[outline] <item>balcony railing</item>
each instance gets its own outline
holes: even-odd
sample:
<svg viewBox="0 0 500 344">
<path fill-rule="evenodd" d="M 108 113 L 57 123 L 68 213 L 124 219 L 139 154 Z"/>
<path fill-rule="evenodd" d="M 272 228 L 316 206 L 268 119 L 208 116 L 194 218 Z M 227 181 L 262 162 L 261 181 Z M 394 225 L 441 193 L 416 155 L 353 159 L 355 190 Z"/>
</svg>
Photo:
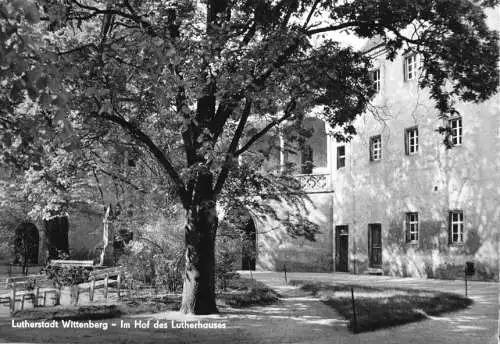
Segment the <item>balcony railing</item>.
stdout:
<svg viewBox="0 0 500 344">
<path fill-rule="evenodd" d="M 324 173 L 322 174 L 300 174 L 295 176 L 299 180 L 304 191 L 309 192 L 333 192 L 331 184 L 330 175 Z"/>
</svg>

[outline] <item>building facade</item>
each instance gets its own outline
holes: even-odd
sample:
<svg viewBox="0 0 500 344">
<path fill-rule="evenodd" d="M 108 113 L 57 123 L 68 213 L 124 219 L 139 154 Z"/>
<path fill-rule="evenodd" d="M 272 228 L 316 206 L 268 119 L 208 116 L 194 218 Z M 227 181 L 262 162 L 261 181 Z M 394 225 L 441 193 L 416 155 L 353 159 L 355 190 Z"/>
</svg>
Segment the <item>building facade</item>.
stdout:
<svg viewBox="0 0 500 344">
<path fill-rule="evenodd" d="M 465 103 L 457 104 L 460 115 L 445 120 L 440 119 L 427 91 L 418 87 L 421 60 L 417 54 L 402 55 L 391 61 L 385 59 L 384 45 L 368 44 L 366 51 L 373 61 L 372 79 L 377 92 L 368 112 L 356 120 L 357 135 L 348 143 L 338 143 L 328 133 L 329 129 L 319 118 L 313 121 L 313 135 L 301 151 L 287 157 L 287 142 L 281 142 L 280 163 L 293 162 L 302 168 L 298 176 L 303 182 L 313 203 L 307 217 L 322 229 L 315 242 L 289 238 L 283 230 L 266 231 L 277 224 L 256 221 L 258 246 L 257 268 L 266 269 L 308 271 L 340 271 L 358 274 L 370 273 L 427 278 L 463 278 L 466 261 L 475 264 L 474 280 L 499 280 L 500 191 L 500 100 L 498 95 L 480 104 Z M 448 129 L 449 136 L 438 132 L 439 127 Z M 312 162 L 312 168 L 303 167 L 307 161 Z M 288 211 L 284 205 L 283 217 Z"/>
<path fill-rule="evenodd" d="M 368 52 L 374 61 L 373 81 L 378 91 L 371 111 L 356 121 L 358 135 L 348 144 L 335 144 L 332 152 L 336 157 L 337 165 L 332 172 L 332 181 L 335 190 L 333 206 L 335 270 L 357 273 L 371 272 L 402 276 L 448 278 L 463 277 L 465 262 L 470 261 L 476 265 L 476 279 L 498 280 L 498 245 L 500 222 L 500 153 L 500 112 L 498 96 L 481 104 L 458 104 L 459 116 L 443 120 L 439 118 L 427 92 L 418 88 L 419 56 L 414 54 L 399 56 L 393 61 L 386 61 L 383 46 L 375 46 Z M 438 127 L 449 128 L 449 137 L 437 132 Z M 444 143 L 445 138 L 450 148 Z"/>
</svg>

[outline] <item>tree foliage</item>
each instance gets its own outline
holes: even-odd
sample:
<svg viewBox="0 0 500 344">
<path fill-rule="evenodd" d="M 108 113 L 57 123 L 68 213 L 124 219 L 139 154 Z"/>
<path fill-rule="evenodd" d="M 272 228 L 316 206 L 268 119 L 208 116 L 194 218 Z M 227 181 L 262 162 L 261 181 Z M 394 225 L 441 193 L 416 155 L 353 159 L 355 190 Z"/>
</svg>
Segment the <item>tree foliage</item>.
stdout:
<svg viewBox="0 0 500 344">
<path fill-rule="evenodd" d="M 103 151 L 109 151 L 109 136 L 115 134 L 118 127 L 143 145 L 171 178 L 182 201 L 188 203 L 193 187 L 190 177 L 202 165 L 219 172 L 215 191 L 220 192 L 236 156 L 241 155 L 262 133 L 258 133 L 242 142 L 251 117 L 270 119 L 273 127 L 287 122 L 299 122 L 313 106 L 322 106 L 325 119 L 334 127 L 345 126 L 347 135 L 352 133 L 351 121 L 364 111 L 372 95 L 368 73 L 371 64 L 363 55 L 326 37 L 313 45 L 310 40 L 317 35 L 344 30 L 365 38 L 381 36 L 391 58 L 404 48 L 422 53 L 425 73 L 420 81 L 422 87 L 429 87 L 437 108 L 442 116 L 455 113 L 452 100 L 483 101 L 494 93 L 498 84 L 498 34 L 488 29 L 484 21 L 483 6 L 494 6 L 495 2 L 473 2 L 464 0 L 414 1 L 382 1 L 362 0 L 345 2 L 327 1 L 223 1 L 200 3 L 193 1 L 37 1 L 19 0 L 2 5 L 1 63 L 2 89 L 2 159 L 20 166 L 44 169 L 40 156 L 61 159 L 60 148 L 72 152 L 102 144 Z M 60 164 L 48 161 L 49 166 L 77 166 L 77 160 Z M 72 171 L 51 171 L 50 175 L 61 175 Z"/>
<path fill-rule="evenodd" d="M 387 48 L 387 57 L 392 60 L 397 53 L 412 51 L 422 54 L 424 70 L 418 84 L 428 89 L 441 117 L 456 114 L 455 100 L 479 102 L 491 97 L 498 87 L 498 33 L 486 27 L 484 7 L 497 5 L 497 1 L 443 0 L 362 0 L 340 1 L 312 0 L 202 0 L 126 0 L 108 1 L 86 0 L 17 0 L 0 4 L 0 127 L 1 163 L 12 166 L 25 174 L 25 181 L 40 186 L 37 199 L 47 203 L 39 211 L 47 218 L 61 211 L 86 191 L 76 181 L 105 175 L 142 195 L 154 190 L 152 200 L 178 198 L 192 223 L 186 227 L 187 267 L 207 259 L 197 257 L 200 242 L 213 242 L 217 231 L 215 205 L 224 194 L 231 195 L 237 185 L 246 192 L 261 192 L 242 205 L 262 206 L 260 199 L 293 184 L 285 174 L 263 175 L 255 167 L 253 176 L 243 179 L 237 160 L 247 157 L 254 144 L 274 131 L 286 132 L 286 126 L 301 128 L 305 116 L 314 108 L 335 130 L 337 139 L 348 138 L 355 133 L 353 120 L 365 111 L 374 93 L 369 76 L 370 61 L 364 54 L 336 41 L 331 33 L 346 32 L 365 38 L 380 37 Z M 139 168 L 133 172 L 113 160 L 123 161 L 125 155 Z M 298 227 L 290 233 L 309 235 Z"/>
</svg>

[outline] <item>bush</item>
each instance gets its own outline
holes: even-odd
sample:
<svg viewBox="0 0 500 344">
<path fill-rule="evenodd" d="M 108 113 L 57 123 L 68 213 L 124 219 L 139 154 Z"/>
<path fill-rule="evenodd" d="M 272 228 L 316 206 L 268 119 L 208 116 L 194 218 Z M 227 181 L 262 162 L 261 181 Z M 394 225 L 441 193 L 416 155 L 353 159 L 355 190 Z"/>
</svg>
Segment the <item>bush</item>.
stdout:
<svg viewBox="0 0 500 344">
<path fill-rule="evenodd" d="M 174 292 L 182 290 L 183 280 L 183 276 L 184 260 L 182 254 L 178 254 L 174 259 L 169 259 L 162 255 L 157 255 L 154 257 L 155 263 L 155 285 L 160 286 L 166 288 L 170 292 Z"/>
<path fill-rule="evenodd" d="M 226 237 L 218 237 L 216 247 L 216 262 L 215 271 L 216 279 L 218 283 L 220 289 L 226 290 L 228 281 L 231 277 L 230 272 L 234 270 L 234 266 L 239 257 L 239 248 L 237 240 Z"/>
<path fill-rule="evenodd" d="M 124 254 L 120 258 L 119 264 L 126 266 L 134 279 L 162 288 L 166 288 L 169 292 L 176 292 L 181 290 L 182 286 L 182 274 L 184 266 L 184 247 L 183 224 L 179 223 L 171 218 L 161 217 L 154 221 L 142 226 L 135 234 L 133 239 L 123 249 Z"/>
<path fill-rule="evenodd" d="M 59 288 L 65 286 L 73 286 L 82 283 L 88 282 L 91 268 L 85 267 L 79 267 L 73 266 L 69 267 L 65 266 L 55 266 L 48 264 L 42 271 L 53 281 L 55 286 Z"/>
</svg>

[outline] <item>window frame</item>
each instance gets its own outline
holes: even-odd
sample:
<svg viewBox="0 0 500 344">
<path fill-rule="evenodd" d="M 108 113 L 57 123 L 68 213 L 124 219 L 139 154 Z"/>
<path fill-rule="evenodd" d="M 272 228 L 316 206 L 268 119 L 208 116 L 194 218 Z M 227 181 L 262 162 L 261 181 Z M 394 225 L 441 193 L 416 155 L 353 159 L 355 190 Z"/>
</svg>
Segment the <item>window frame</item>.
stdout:
<svg viewBox="0 0 500 344">
<path fill-rule="evenodd" d="M 464 215 L 462 210 L 450 210 L 448 219 L 449 243 L 451 245 L 460 245 L 464 244 L 465 224 L 464 219 Z M 454 235 L 458 236 L 456 240 L 454 240 Z M 454 219 L 454 215 L 457 215 L 457 220 Z M 455 224 L 456 226 L 456 232 L 455 229 Z"/>
<path fill-rule="evenodd" d="M 403 65 L 404 71 L 404 81 L 409 81 L 418 79 L 416 74 L 418 69 L 418 64 L 417 53 L 411 53 L 404 56 L 404 61 Z M 410 72 L 410 68 L 411 66 L 411 70 Z"/>
<path fill-rule="evenodd" d="M 337 169 L 345 168 L 346 164 L 346 149 L 345 145 L 341 145 L 343 146 L 337 146 Z M 342 148 L 343 150 L 343 154 L 340 154 L 340 149 Z"/>
<path fill-rule="evenodd" d="M 419 150 L 419 135 L 418 126 L 412 126 L 414 127 L 405 128 L 404 136 L 405 142 L 405 154 L 408 155 L 414 155 L 418 154 Z M 417 134 L 413 138 L 413 146 L 411 143 L 412 137 L 411 133 L 413 133 Z M 414 147 L 414 149 L 412 152 L 412 147 Z"/>
<path fill-rule="evenodd" d="M 370 77 L 372 82 L 372 86 L 375 91 L 375 93 L 379 93 L 381 89 L 381 72 L 380 68 L 379 68 L 372 70 L 370 73 Z"/>
<path fill-rule="evenodd" d="M 450 131 L 449 136 L 449 141 L 452 147 L 453 146 L 461 146 L 463 143 L 463 120 L 461 116 L 459 116 L 448 119 L 448 126 Z M 457 125 L 454 129 L 453 125 L 456 121 Z M 456 142 L 454 142 L 454 139 L 456 139 Z"/>
<path fill-rule="evenodd" d="M 420 223 L 419 216 L 418 212 L 408 212 L 406 213 L 405 214 L 405 224 L 406 242 L 409 243 L 418 243 L 419 241 L 419 237 Z"/>
<path fill-rule="evenodd" d="M 374 162 L 379 161 L 381 161 L 383 156 L 382 151 L 382 138 L 380 134 L 379 135 L 371 136 L 370 138 L 369 145 L 370 161 Z M 378 141 L 378 147 L 375 147 L 375 145 Z"/>
</svg>

